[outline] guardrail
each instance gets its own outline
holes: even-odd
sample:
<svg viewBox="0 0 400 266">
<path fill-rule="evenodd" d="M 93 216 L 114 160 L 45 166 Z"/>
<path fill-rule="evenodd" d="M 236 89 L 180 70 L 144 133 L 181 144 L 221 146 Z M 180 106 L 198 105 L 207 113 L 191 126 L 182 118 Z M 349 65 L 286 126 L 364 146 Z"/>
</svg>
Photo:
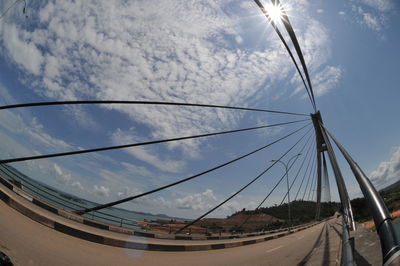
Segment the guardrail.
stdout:
<svg viewBox="0 0 400 266">
<path fill-rule="evenodd" d="M 349 228 L 345 221 L 345 219 L 343 216 L 342 225 L 343 229 L 342 234 L 342 247 L 341 255 L 342 253 L 341 264 L 343 266 L 353 266 L 354 264 L 353 254 L 354 248 L 354 238 L 350 237 Z"/>
<path fill-rule="evenodd" d="M 8 180 L 12 182 L 20 182 L 24 186 L 22 190 L 26 190 L 32 196 L 42 199 L 51 204 L 53 204 L 67 211 L 73 211 L 81 209 L 87 207 L 77 203 L 67 201 L 62 197 L 55 193 L 51 193 L 40 186 L 31 181 L 28 177 L 24 178 L 24 174 L 18 175 L 12 170 L 10 170 L 10 165 L 2 164 L 0 168 L 0 173 Z M 136 229 L 141 228 L 136 220 L 126 218 L 113 215 L 98 211 L 94 211 L 84 215 L 85 217 L 104 222 L 108 222 L 121 227 L 126 226 Z"/>
</svg>

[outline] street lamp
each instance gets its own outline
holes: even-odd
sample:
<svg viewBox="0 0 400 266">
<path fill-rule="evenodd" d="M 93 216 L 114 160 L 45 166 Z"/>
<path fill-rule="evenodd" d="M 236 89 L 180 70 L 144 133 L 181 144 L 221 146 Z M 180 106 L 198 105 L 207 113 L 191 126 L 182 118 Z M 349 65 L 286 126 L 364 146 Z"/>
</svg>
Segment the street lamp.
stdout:
<svg viewBox="0 0 400 266">
<path fill-rule="evenodd" d="M 292 223 L 291 220 L 290 202 L 290 187 L 289 187 L 288 166 L 289 165 L 291 160 L 301 155 L 301 153 L 299 153 L 290 158 L 286 164 L 283 162 L 279 160 L 271 160 L 271 162 L 278 162 L 283 164 L 285 168 L 286 172 L 287 181 L 287 185 L 288 205 L 288 212 L 289 226 L 289 230 Z"/>
</svg>

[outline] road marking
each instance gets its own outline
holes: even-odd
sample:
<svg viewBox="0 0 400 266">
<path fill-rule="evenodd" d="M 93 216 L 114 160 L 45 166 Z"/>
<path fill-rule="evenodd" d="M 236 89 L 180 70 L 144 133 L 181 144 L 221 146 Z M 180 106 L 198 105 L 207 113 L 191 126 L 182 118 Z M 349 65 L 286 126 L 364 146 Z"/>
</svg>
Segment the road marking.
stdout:
<svg viewBox="0 0 400 266">
<path fill-rule="evenodd" d="M 299 240 L 305 237 L 303 236 L 305 235 L 298 237 L 297 239 Z"/>
<path fill-rule="evenodd" d="M 274 251 L 283 247 L 283 245 L 279 246 L 275 248 L 271 249 L 265 252 L 269 253 Z"/>
</svg>

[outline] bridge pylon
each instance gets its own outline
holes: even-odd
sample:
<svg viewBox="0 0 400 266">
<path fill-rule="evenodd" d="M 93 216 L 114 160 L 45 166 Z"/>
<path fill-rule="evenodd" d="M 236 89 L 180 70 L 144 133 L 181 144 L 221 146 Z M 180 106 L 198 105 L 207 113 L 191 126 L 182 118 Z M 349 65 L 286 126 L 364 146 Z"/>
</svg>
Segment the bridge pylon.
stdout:
<svg viewBox="0 0 400 266">
<path fill-rule="evenodd" d="M 336 157 L 329 139 L 324 127 L 320 126 L 323 124 L 321 115 L 319 111 L 311 115 L 315 131 L 316 140 L 317 158 L 317 205 L 316 218 L 318 221 L 320 214 L 321 195 L 322 179 L 322 156 L 325 151 L 327 153 L 332 167 L 337 185 L 342 206 L 342 212 L 345 218 L 346 223 L 348 224 L 351 230 L 355 230 L 355 225 L 350 200 L 342 174 L 336 159 Z"/>
<path fill-rule="evenodd" d="M 340 200 L 341 200 L 344 225 L 344 231 L 346 231 L 348 226 L 351 230 L 355 230 L 355 226 L 352 209 L 346 187 L 329 138 L 330 137 L 336 145 L 347 161 L 358 183 L 365 198 L 374 220 L 375 226 L 380 238 L 383 260 L 383 265 L 387 266 L 400 265 L 400 241 L 397 237 L 392 222 L 392 218 L 382 198 L 371 182 L 362 170 L 340 143 L 335 138 L 324 126 L 322 120 L 320 112 L 319 111 L 311 115 L 316 135 L 317 151 L 318 180 L 317 187 L 317 218 L 319 218 L 321 194 L 321 155 L 325 152 L 328 154 L 335 177 L 338 188 Z"/>
</svg>

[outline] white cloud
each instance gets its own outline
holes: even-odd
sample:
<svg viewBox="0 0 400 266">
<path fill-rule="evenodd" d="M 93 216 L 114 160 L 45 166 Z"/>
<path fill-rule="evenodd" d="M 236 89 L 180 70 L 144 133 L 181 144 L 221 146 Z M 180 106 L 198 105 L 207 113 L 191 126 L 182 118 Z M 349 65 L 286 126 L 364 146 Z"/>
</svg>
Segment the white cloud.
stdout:
<svg viewBox="0 0 400 266">
<path fill-rule="evenodd" d="M 382 27 L 381 26 L 381 22 L 378 17 L 375 16 L 370 13 L 365 12 L 365 13 L 361 14 L 363 15 L 363 20 L 366 26 L 371 29 L 375 31 L 380 31 Z"/>
<path fill-rule="evenodd" d="M 43 5 L 33 16 L 37 14 L 40 21 L 31 32 L 24 32 L 25 39 L 20 42 L 33 47 L 40 46 L 43 54 L 33 69 L 37 74 L 42 64 L 44 71 L 42 77 L 36 79 L 36 90 L 38 94 L 53 99 L 80 99 L 84 98 L 157 100 L 239 105 L 245 105 L 247 100 L 262 92 L 258 86 L 280 80 L 286 80 L 293 72 L 293 67 L 274 32 L 262 36 L 262 49 L 231 41 L 238 38 L 243 40 L 248 32 L 237 26 L 251 15 L 261 15 L 257 7 L 250 0 L 246 5 L 232 1 L 217 2 L 206 1 L 190 4 L 186 1 L 147 1 L 143 2 L 107 1 L 82 1 L 72 2 L 55 0 Z M 128 114 L 131 119 L 143 123 L 151 129 L 151 135 L 156 138 L 186 135 L 229 127 L 236 124 L 240 118 L 237 114 L 221 110 L 165 107 L 150 108 L 141 106 L 129 107 L 114 106 L 108 107 Z M 327 31 L 321 24 L 310 18 L 305 30 L 297 30 L 311 70 L 316 69 L 329 58 L 329 42 Z M 179 148 L 191 157 L 196 157 L 200 140 L 167 144 L 170 149 Z M 5 24 L 3 32 L 22 31 L 13 24 Z M 143 149 L 140 156 L 153 160 Z M 19 63 L 19 55 L 12 53 L 12 58 Z M 303 8 L 307 3 L 302 1 L 295 3 Z M 82 117 L 78 112 L 75 118 L 80 121 Z M 232 12 L 235 7 L 241 12 Z M 261 23 L 267 23 L 263 17 Z"/>
<path fill-rule="evenodd" d="M 18 137 L 23 137 L 23 141 L 31 144 L 28 146 L 34 147 L 43 151 L 50 151 L 66 149 L 70 149 L 71 145 L 60 139 L 54 137 L 48 134 L 41 123 L 39 122 L 37 118 L 28 115 L 20 114 L 12 112 L 5 110 L 0 111 L 0 121 L 2 121 L 0 127 L 19 136 Z M 14 154 L 17 156 L 21 156 L 23 154 Z"/>
<path fill-rule="evenodd" d="M 393 7 L 393 1 L 391 0 L 360 0 L 358 1 L 372 8 L 373 8 L 382 12 L 386 12 L 391 10 L 390 9 Z"/>
<path fill-rule="evenodd" d="M 95 185 L 93 187 L 93 193 L 99 196 L 104 197 L 109 197 L 110 195 L 110 188 L 102 185 L 99 186 Z"/>
<path fill-rule="evenodd" d="M 314 77 L 312 81 L 313 91 L 315 97 L 319 97 L 324 95 L 337 86 L 341 78 L 342 73 L 342 69 L 340 67 L 330 66 L 325 66 L 320 70 L 312 74 Z M 293 91 L 292 96 L 301 93 L 303 94 L 303 98 L 307 98 L 308 96 L 305 91 L 304 86 L 300 85 Z M 294 77 L 290 82 L 294 84 L 299 83 L 300 79 L 299 77 Z"/>
<path fill-rule="evenodd" d="M 193 3 L 186 1 L 68 1 L 54 0 L 42 4 L 39 10 L 31 11 L 31 21 L 36 21 L 28 27 L 11 19 L 1 25 L 2 45 L 8 52 L 10 58 L 22 69 L 37 76 L 23 77 L 41 98 L 53 100 L 94 99 L 118 99 L 172 101 L 235 105 L 246 105 L 248 101 L 266 93 L 277 94 L 270 84 L 292 79 L 294 68 L 276 35 L 270 28 L 252 44 L 247 39 L 254 31 L 240 27 L 243 21 L 258 16 L 262 25 L 268 25 L 252 1 L 202 1 Z M 125 114 L 146 132 L 123 129 L 108 133 L 113 144 L 131 143 L 137 141 L 190 135 L 232 128 L 239 123 L 241 116 L 235 112 L 209 109 L 112 105 L 105 107 Z M 70 175 L 69 186 L 83 191 L 84 186 L 93 195 L 109 197 L 121 197 L 144 190 L 152 182 L 159 182 L 161 177 L 155 175 L 146 167 L 125 163 L 120 163 L 121 169 L 103 169 L 101 162 L 106 161 L 118 165 L 116 161 L 104 156 L 101 160 L 86 162 L 70 159 L 93 176 L 101 176 L 101 182 L 93 186 L 93 181 L 59 165 L 59 169 L 51 164 L 42 167 L 62 175 Z M 330 56 L 328 32 L 322 25 L 308 16 L 306 10 L 301 10 L 308 23 L 304 29 L 296 29 L 311 72 L 315 73 L 322 68 L 320 86 L 321 95 L 329 91 L 335 83 L 335 67 L 323 68 Z M 187 165 L 182 158 L 198 158 L 199 139 L 163 145 L 159 148 L 147 147 L 137 147 L 125 150 L 136 158 L 160 170 L 170 173 L 179 173 L 186 169 Z M 31 143 L 25 152 L 71 150 L 76 148 L 49 134 L 38 120 L 17 115 L 0 120 L 9 122 L 0 125 Z M 195 210 L 204 210 L 217 202 L 212 189 L 173 200 L 166 197 L 142 200 L 149 204 Z M 90 116 L 79 108 L 72 108 L 74 119 L 91 128 L 97 128 Z M 236 201 L 223 208 L 243 208 Z M 308 1 L 298 1 L 294 4 L 306 6 Z M 162 153 L 166 148 L 171 152 L 167 155 Z M 4 111 L 0 115 L 12 115 Z"/>
<path fill-rule="evenodd" d="M 183 161 L 172 160 L 167 158 L 160 159 L 159 156 L 151 152 L 151 148 L 147 148 L 139 146 L 134 148 L 125 149 L 125 151 L 134 156 L 138 159 L 143 161 L 161 170 L 168 172 L 176 173 L 181 172 L 185 165 Z M 113 133 L 112 137 L 113 143 L 117 145 L 133 143 L 140 142 L 141 138 L 137 138 L 133 137 L 135 133 L 128 133 L 119 129 Z"/>
<path fill-rule="evenodd" d="M 392 154 L 390 159 L 388 160 L 390 161 L 384 161 L 380 163 L 377 169 L 370 174 L 371 181 L 379 188 L 384 188 L 384 187 L 393 183 L 400 180 L 400 147 L 397 147 Z"/>
<path fill-rule="evenodd" d="M 245 208 L 249 210 L 253 209 L 254 210 L 258 205 L 259 204 L 252 200 L 245 200 L 242 198 L 240 202 L 237 200 L 228 201 L 227 203 L 222 206 L 221 207 L 220 214 L 222 214 L 229 215 L 242 209 Z"/>
<path fill-rule="evenodd" d="M 337 85 L 337 84 L 340 80 L 342 71 L 341 68 L 332 66 L 326 66 L 326 67 L 316 74 L 314 80 L 313 78 L 313 83 L 314 93 L 316 97 L 321 96 L 327 93 Z"/>
<path fill-rule="evenodd" d="M 123 198 L 134 195 L 132 194 L 130 188 L 128 187 L 126 187 L 122 189 L 122 191 L 117 192 L 118 197 Z"/>
<path fill-rule="evenodd" d="M 10 56 L 14 61 L 16 63 L 20 65 L 31 74 L 39 75 L 41 71 L 41 66 L 44 60 L 42 54 L 35 44 L 27 39 L 25 39 L 20 35 L 26 35 L 27 33 L 18 28 L 14 25 L 10 25 L 6 27 L 0 27 L 0 32 L 2 35 L 2 40 L 3 44 Z"/>
<path fill-rule="evenodd" d="M 53 166 L 55 170 L 58 175 L 62 175 L 63 174 L 61 168 L 56 164 L 53 165 Z"/>
<path fill-rule="evenodd" d="M 80 182 L 79 181 L 75 181 L 71 183 L 71 186 L 74 188 L 76 188 L 80 190 L 84 190 L 84 188 Z"/>
<path fill-rule="evenodd" d="M 392 0 L 353 0 L 353 5 L 351 6 L 352 16 L 353 20 L 359 24 L 379 34 L 380 37 L 384 38 L 382 31 L 386 26 L 389 15 L 392 13 L 393 6 L 394 4 Z"/>
<path fill-rule="evenodd" d="M 129 163 L 123 162 L 120 163 L 125 167 L 128 172 L 134 175 L 138 175 L 147 177 L 152 175 L 152 173 L 145 167 L 141 166 L 137 166 Z"/>
<path fill-rule="evenodd" d="M 176 206 L 180 209 L 201 210 L 203 211 L 212 208 L 214 203 L 216 203 L 217 199 L 212 190 L 207 188 L 204 192 L 200 193 L 191 194 L 184 197 L 175 199 Z"/>
</svg>

